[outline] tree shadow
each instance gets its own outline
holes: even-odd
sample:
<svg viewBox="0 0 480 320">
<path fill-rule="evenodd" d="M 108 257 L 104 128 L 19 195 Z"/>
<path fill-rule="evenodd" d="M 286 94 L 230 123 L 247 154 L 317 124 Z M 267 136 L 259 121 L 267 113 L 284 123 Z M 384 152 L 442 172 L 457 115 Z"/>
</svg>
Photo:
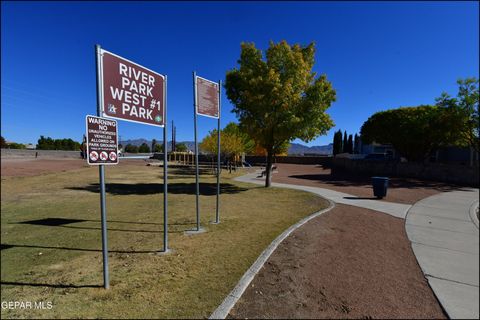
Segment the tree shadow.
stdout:
<svg viewBox="0 0 480 320">
<path fill-rule="evenodd" d="M 323 183 L 339 187 L 352 186 L 362 186 L 371 187 L 371 176 L 363 175 L 335 174 L 304 174 L 300 175 L 290 175 L 289 178 L 304 179 L 318 182 L 319 184 Z M 421 180 L 410 178 L 389 177 L 389 183 L 388 188 L 427 189 L 432 189 L 443 192 L 448 191 L 469 191 L 468 187 L 450 183 L 426 180 Z"/>
<path fill-rule="evenodd" d="M 175 180 L 186 179 L 190 179 L 196 175 L 192 174 L 194 175 L 180 174 L 176 174 L 171 176 L 170 177 L 169 175 L 168 180 Z M 160 176 L 157 178 L 162 179 L 163 179 L 163 176 Z"/>
<path fill-rule="evenodd" d="M 173 178 L 177 175 L 181 175 L 188 176 L 188 177 L 195 176 L 196 172 L 196 170 L 195 166 L 177 166 L 173 168 L 169 168 L 169 174 L 173 174 Z M 214 173 L 214 169 L 210 167 L 199 167 L 199 175 L 213 175 Z M 172 178 L 172 177 L 169 176 L 169 178 Z"/>
<path fill-rule="evenodd" d="M 370 184 L 364 177 L 349 177 L 347 180 L 347 177 L 329 174 L 302 174 L 298 175 L 291 175 L 287 177 L 291 178 L 302 179 L 307 180 L 316 181 L 320 183 L 324 183 L 331 184 L 337 186 L 360 186 Z"/>
<path fill-rule="evenodd" d="M 107 183 L 105 186 L 106 192 L 113 195 L 146 195 L 159 194 L 163 193 L 163 183 L 133 183 L 129 184 L 115 183 Z M 175 194 L 189 194 L 191 195 L 196 194 L 196 183 L 173 183 L 168 185 L 168 193 Z M 217 194 L 217 183 L 199 183 L 199 194 L 205 196 L 212 196 Z M 227 183 L 220 183 L 220 194 L 235 194 L 243 191 L 247 191 L 248 189 Z M 84 187 L 68 187 L 64 189 L 86 191 L 95 193 L 99 193 L 99 183 L 91 184 Z"/>
<path fill-rule="evenodd" d="M 104 286 L 98 285 L 84 285 L 64 284 L 58 284 L 38 283 L 17 282 L 7 281 L 0 281 L 0 285 L 4 285 L 23 286 L 46 287 L 57 288 L 99 288 Z"/>
</svg>

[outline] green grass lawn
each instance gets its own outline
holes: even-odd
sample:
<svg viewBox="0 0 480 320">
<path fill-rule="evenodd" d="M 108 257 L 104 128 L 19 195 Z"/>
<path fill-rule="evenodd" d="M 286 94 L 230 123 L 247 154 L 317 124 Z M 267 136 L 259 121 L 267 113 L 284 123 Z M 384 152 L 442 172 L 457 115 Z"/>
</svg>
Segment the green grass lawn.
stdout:
<svg viewBox="0 0 480 320">
<path fill-rule="evenodd" d="M 302 218 L 327 206 L 326 201 L 305 192 L 255 186 L 234 181 L 235 174 L 222 173 L 222 190 L 220 209 L 221 225 L 208 224 L 215 218 L 215 198 L 216 178 L 208 174 L 201 175 L 200 220 L 207 232 L 189 236 L 183 232 L 195 227 L 195 180 L 188 172 L 172 169 L 169 175 L 169 247 L 174 251 L 166 256 L 157 254 L 163 247 L 163 201 L 162 168 L 152 166 L 123 164 L 106 168 L 108 237 L 111 289 L 103 290 L 100 216 L 98 186 L 98 169 L 94 167 L 32 177 L 1 177 L 1 301 L 51 302 L 54 306 L 51 310 L 18 309 L 14 310 L 2 309 L 1 318 L 192 318 L 207 317 L 219 305 L 245 272 L 270 242 L 288 227 Z"/>
</svg>

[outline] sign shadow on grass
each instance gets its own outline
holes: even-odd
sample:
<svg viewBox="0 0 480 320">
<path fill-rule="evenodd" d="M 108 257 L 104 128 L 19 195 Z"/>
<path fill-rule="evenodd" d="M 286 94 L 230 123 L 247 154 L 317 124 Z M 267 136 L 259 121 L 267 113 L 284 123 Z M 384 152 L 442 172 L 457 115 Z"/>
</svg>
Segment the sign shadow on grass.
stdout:
<svg viewBox="0 0 480 320">
<path fill-rule="evenodd" d="M 18 248 L 26 248 L 41 249 L 64 250 L 71 251 L 94 252 L 102 252 L 102 249 L 80 248 L 71 247 L 53 246 L 32 245 L 22 244 L 2 244 L 3 249 Z M 128 254 L 147 254 L 156 253 L 161 250 L 109 250 L 109 253 Z"/>
<path fill-rule="evenodd" d="M 42 287 L 61 288 L 99 288 L 104 287 L 101 285 L 85 285 L 65 284 L 58 284 L 38 283 L 19 282 L 13 281 L 2 281 L 4 280 L 0 281 L 0 285 L 26 286 Z"/>
<path fill-rule="evenodd" d="M 0 251 L 3 250 L 8 249 L 14 247 L 13 245 L 3 244 L 1 244 L 0 247 Z"/>
<path fill-rule="evenodd" d="M 86 222 L 93 221 L 98 223 L 98 220 L 85 220 L 77 219 L 55 218 L 45 218 L 43 219 L 31 220 L 14 223 L 11 224 L 24 224 L 45 226 L 56 227 L 69 228 L 73 229 L 94 230 L 101 230 L 101 227 L 79 226 L 75 226 L 69 225 L 73 223 Z M 162 230 L 152 230 L 130 229 L 114 228 L 108 227 L 107 230 L 110 231 L 135 232 L 142 233 L 162 233 Z M 170 230 L 169 233 L 180 233 L 184 231 L 178 230 Z M 177 224 L 173 223 L 172 225 L 193 225 L 193 223 L 187 224 Z M 162 223 L 157 225 L 163 225 Z"/>
<path fill-rule="evenodd" d="M 106 183 L 106 192 L 113 195 L 144 195 L 159 194 L 163 193 L 163 183 L 133 183 L 129 184 L 115 183 Z M 168 193 L 175 194 L 183 194 L 196 195 L 196 183 L 172 183 L 168 185 Z M 220 194 L 235 194 L 243 191 L 247 191 L 248 189 L 227 183 L 220 183 Z M 217 189 L 217 183 L 199 183 L 200 191 L 200 195 L 205 196 L 212 196 L 216 195 Z M 66 189 L 72 190 L 87 191 L 99 193 L 99 184 L 95 183 L 82 187 L 67 187 Z"/>
<path fill-rule="evenodd" d="M 37 225 L 56 226 L 61 226 L 72 223 L 83 222 L 101 222 L 101 220 L 89 219 L 81 219 L 59 218 L 43 218 L 45 219 L 31 220 L 20 222 L 18 223 L 23 224 L 33 224 Z M 136 224 L 145 225 L 156 225 L 163 226 L 163 223 L 148 222 L 130 221 L 111 220 L 107 220 L 108 223 Z M 187 222 L 183 223 L 169 223 L 169 225 L 189 225 L 194 224 L 191 222 Z"/>
</svg>

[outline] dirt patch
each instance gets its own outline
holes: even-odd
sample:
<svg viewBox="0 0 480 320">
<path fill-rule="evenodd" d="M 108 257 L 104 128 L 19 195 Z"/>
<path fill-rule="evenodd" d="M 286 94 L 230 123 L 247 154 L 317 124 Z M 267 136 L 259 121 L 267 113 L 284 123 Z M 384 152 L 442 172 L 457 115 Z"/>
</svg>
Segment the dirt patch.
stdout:
<svg viewBox="0 0 480 320">
<path fill-rule="evenodd" d="M 1 158 L 1 177 L 14 176 L 34 176 L 51 173 L 60 172 L 82 168 L 89 167 L 85 160 L 79 159 L 43 159 L 9 158 Z M 148 162 L 143 159 L 121 159 L 119 165 L 133 165 L 146 166 Z"/>
<path fill-rule="evenodd" d="M 85 160 L 77 159 L 33 159 L 11 158 L 9 159 L 1 159 L 1 176 L 34 176 L 47 173 L 60 172 L 69 170 L 82 168 L 87 166 Z"/>
<path fill-rule="evenodd" d="M 342 205 L 337 205 L 334 209 L 299 228 L 280 245 L 257 275 L 231 312 L 228 318 L 423 318 L 446 318 L 417 263 L 404 230 L 404 221 L 372 210 Z"/>
<path fill-rule="evenodd" d="M 278 169 L 278 173 L 274 173 L 272 177 L 273 182 L 285 183 L 318 187 L 328 189 L 353 195 L 362 198 L 369 199 L 374 197 L 370 177 L 349 175 L 332 175 L 330 170 L 317 165 L 277 164 Z M 398 203 L 412 204 L 424 198 L 442 192 L 458 190 L 462 190 L 462 186 L 455 186 L 439 182 L 425 181 L 415 179 L 397 178 L 390 178 L 387 196 L 381 200 Z"/>
</svg>

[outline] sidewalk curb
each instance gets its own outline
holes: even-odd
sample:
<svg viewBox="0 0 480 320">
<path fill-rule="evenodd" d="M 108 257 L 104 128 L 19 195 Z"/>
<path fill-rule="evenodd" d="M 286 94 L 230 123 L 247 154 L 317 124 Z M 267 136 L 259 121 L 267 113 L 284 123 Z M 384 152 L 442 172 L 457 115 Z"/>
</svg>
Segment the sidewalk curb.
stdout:
<svg viewBox="0 0 480 320">
<path fill-rule="evenodd" d="M 270 244 L 260 255 L 252 265 L 245 273 L 231 292 L 227 296 L 218 308 L 210 315 L 209 319 L 224 319 L 227 317 L 231 310 L 247 288 L 255 276 L 260 270 L 271 255 L 282 241 L 290 235 L 294 231 L 309 221 L 319 216 L 324 213 L 329 211 L 335 207 L 335 203 L 325 198 L 321 197 L 329 202 L 329 207 L 320 211 L 314 213 L 308 216 L 291 226 L 275 239 Z M 320 197 L 319 195 L 315 194 L 316 196 Z"/>
<path fill-rule="evenodd" d="M 477 199 L 471 206 L 469 211 L 470 215 L 470 217 L 478 229 L 479 227 L 479 221 L 478 217 L 476 213 L 476 210 L 479 206 L 479 202 Z"/>
</svg>

